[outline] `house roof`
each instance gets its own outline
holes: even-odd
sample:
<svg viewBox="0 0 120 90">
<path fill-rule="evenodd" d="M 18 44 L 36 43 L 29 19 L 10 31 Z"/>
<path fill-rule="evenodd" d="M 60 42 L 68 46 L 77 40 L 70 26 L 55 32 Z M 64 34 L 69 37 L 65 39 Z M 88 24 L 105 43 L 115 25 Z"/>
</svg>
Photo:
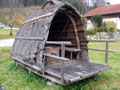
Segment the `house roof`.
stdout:
<svg viewBox="0 0 120 90">
<path fill-rule="evenodd" d="M 96 15 L 104 15 L 109 14 L 120 13 L 120 4 L 115 4 L 117 5 L 113 5 L 107 6 L 99 7 L 90 11 L 84 15 L 84 17 L 88 17 Z"/>
</svg>

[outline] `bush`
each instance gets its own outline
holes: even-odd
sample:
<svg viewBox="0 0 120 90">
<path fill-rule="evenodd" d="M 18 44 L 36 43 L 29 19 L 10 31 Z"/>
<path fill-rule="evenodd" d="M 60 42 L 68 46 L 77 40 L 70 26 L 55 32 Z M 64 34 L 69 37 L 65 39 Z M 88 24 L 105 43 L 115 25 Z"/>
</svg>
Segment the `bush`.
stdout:
<svg viewBox="0 0 120 90">
<path fill-rule="evenodd" d="M 96 33 L 96 31 L 92 29 L 88 30 L 85 30 L 87 36 L 88 35 L 95 35 Z"/>
<path fill-rule="evenodd" d="M 106 21 L 105 23 L 104 21 L 105 27 L 106 27 L 112 32 L 116 31 L 117 28 L 115 23 L 112 21 Z"/>
<path fill-rule="evenodd" d="M 103 17 L 100 15 L 96 15 L 92 16 L 92 20 L 91 18 L 92 24 L 93 22 L 95 26 L 100 27 L 102 26 Z"/>
<path fill-rule="evenodd" d="M 108 32 L 108 29 L 105 27 L 96 27 L 94 30 L 97 32 Z"/>
<path fill-rule="evenodd" d="M 108 29 L 105 27 L 97 27 L 94 29 L 86 30 L 85 33 L 86 31 L 86 35 L 94 35 L 98 32 L 108 32 Z M 112 28 L 111 29 L 112 31 Z"/>
</svg>

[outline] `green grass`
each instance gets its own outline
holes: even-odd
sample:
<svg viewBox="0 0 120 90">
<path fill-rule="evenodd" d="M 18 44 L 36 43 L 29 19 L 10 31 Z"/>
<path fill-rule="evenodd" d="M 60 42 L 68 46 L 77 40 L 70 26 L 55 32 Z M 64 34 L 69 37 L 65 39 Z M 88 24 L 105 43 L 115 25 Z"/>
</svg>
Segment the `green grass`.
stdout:
<svg viewBox="0 0 120 90">
<path fill-rule="evenodd" d="M 8 35 L 10 34 L 10 29 L 0 29 L 0 40 L 5 39 L 10 39 L 15 37 L 16 35 L 17 30 L 13 30 L 13 36 Z"/>
<path fill-rule="evenodd" d="M 112 65 L 113 67 L 112 69 L 103 73 L 99 74 L 99 76 L 98 77 L 94 77 L 88 78 L 84 80 L 74 83 L 70 85 L 66 86 L 65 87 L 57 84 L 53 86 L 48 86 L 47 83 L 48 80 L 45 79 L 35 74 L 32 74 L 30 75 L 27 70 L 21 67 L 15 65 L 15 62 L 8 56 L 10 56 L 9 53 L 12 47 L 0 48 L 0 83 L 4 88 L 6 90 L 120 90 L 120 42 L 116 42 L 114 43 L 110 43 L 110 44 L 109 48 L 117 51 L 115 52 L 117 53 L 111 54 L 110 52 L 109 57 L 109 65 Z M 100 63 L 104 63 L 105 59 L 104 58 L 105 53 L 101 52 L 91 51 L 89 53 L 91 61 Z M 101 48 L 104 49 L 105 47 L 105 43 L 91 43 L 90 42 L 89 47 L 97 48 Z"/>
</svg>

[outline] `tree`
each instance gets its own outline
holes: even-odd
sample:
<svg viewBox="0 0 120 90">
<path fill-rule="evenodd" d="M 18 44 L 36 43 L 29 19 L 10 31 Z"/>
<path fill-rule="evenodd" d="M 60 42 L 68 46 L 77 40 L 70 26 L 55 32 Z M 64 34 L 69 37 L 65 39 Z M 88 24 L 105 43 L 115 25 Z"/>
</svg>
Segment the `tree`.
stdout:
<svg viewBox="0 0 120 90">
<path fill-rule="evenodd" d="M 95 2 L 94 5 L 90 7 L 90 10 L 97 8 L 98 6 Z"/>
<path fill-rule="evenodd" d="M 98 6 L 105 6 L 107 4 L 106 0 L 91 0 L 94 6 L 96 4 Z"/>
<path fill-rule="evenodd" d="M 72 5 L 78 9 L 81 14 L 84 14 L 89 11 L 89 1 L 87 0 L 61 0 L 59 1 L 71 3 Z"/>
<path fill-rule="evenodd" d="M 92 16 L 92 19 L 91 20 L 94 25 L 98 27 L 101 27 L 102 25 L 103 17 L 100 15 L 96 15 Z"/>
</svg>

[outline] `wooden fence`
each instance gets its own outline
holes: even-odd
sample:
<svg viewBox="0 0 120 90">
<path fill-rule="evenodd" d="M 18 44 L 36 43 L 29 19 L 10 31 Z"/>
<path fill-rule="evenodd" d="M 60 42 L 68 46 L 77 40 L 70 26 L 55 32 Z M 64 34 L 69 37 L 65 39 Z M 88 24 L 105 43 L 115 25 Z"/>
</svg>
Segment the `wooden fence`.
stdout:
<svg viewBox="0 0 120 90">
<path fill-rule="evenodd" d="M 115 53 L 115 51 L 114 50 L 110 50 L 108 49 L 109 45 L 109 42 L 115 42 L 115 40 L 88 40 L 88 42 L 106 42 L 106 49 L 104 50 L 105 49 L 100 49 L 88 48 L 88 50 L 98 51 L 105 52 L 105 64 L 108 64 L 108 53 L 110 52 L 111 53 Z"/>
</svg>

